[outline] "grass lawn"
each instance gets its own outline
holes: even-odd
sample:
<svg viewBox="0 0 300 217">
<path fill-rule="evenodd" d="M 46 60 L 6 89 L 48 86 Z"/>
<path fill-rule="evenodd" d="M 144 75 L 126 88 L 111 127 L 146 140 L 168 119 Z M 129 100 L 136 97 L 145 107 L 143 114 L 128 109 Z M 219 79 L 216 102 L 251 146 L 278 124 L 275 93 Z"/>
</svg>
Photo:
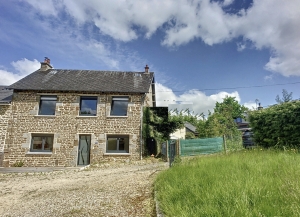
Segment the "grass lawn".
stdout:
<svg viewBox="0 0 300 217">
<path fill-rule="evenodd" d="M 282 216 L 287 217 L 296 216 L 300 216 L 300 155 L 293 150 L 281 152 L 254 150 L 242 151 L 225 155 L 203 156 L 189 160 L 185 160 L 166 171 L 161 172 L 158 176 L 155 184 L 155 188 L 160 207 L 166 216 L 178 216 L 182 217 L 187 216 L 236 216 L 240 217 L 253 216 Z"/>
</svg>

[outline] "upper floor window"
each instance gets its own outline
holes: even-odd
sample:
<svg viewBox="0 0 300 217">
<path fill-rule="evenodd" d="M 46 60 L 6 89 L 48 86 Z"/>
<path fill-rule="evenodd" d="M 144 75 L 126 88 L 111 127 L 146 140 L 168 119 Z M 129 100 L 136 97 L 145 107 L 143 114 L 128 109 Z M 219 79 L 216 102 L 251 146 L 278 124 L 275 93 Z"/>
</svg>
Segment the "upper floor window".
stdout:
<svg viewBox="0 0 300 217">
<path fill-rule="evenodd" d="M 32 138 L 30 151 L 35 152 L 52 152 L 53 146 L 53 140 L 54 136 L 52 135 L 47 135 L 35 134 L 31 136 L 33 137 Z"/>
<path fill-rule="evenodd" d="M 112 100 L 111 107 L 111 111 L 110 115 L 113 116 L 127 116 L 127 109 L 128 105 L 129 97 L 125 96 L 126 97 L 120 96 L 118 97 L 113 97 Z"/>
<path fill-rule="evenodd" d="M 80 115 L 83 116 L 96 116 L 97 112 L 97 97 L 95 96 L 81 96 L 80 99 Z"/>
<path fill-rule="evenodd" d="M 39 111 L 39 115 L 55 115 L 56 104 L 57 100 L 57 96 L 53 96 L 45 95 L 46 96 L 41 96 L 40 101 Z"/>
</svg>

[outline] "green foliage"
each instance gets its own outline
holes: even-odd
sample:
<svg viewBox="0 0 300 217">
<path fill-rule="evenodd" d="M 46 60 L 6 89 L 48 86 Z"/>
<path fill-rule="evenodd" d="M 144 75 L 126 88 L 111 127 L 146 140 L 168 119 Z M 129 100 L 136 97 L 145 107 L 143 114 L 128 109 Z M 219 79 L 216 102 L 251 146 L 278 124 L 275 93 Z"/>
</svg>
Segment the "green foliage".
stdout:
<svg viewBox="0 0 300 217">
<path fill-rule="evenodd" d="M 226 155 L 218 155 L 196 158 L 189 160 L 185 160 L 168 170 L 161 172 L 157 177 L 155 184 L 156 195 L 161 209 L 166 216 L 214 216 L 218 217 L 235 216 L 299 216 L 300 212 L 300 189 L 299 185 L 300 167 L 300 156 L 294 152 L 278 152 L 255 150 L 249 150 Z"/>
<path fill-rule="evenodd" d="M 171 114 L 170 119 L 178 122 L 188 122 L 197 127 L 197 129 L 200 138 L 206 138 L 219 137 L 224 135 L 237 136 L 241 136 L 239 131 L 237 130 L 237 126 L 233 119 L 238 117 L 242 117 L 247 110 L 247 108 L 239 104 L 235 97 L 228 97 L 228 96 L 223 99 L 223 102 L 217 102 L 214 109 L 214 113 L 208 111 L 208 116 L 206 120 L 203 113 L 194 115 L 191 113 L 189 109 L 184 110 L 179 112 L 176 108 Z M 195 138 L 193 135 L 187 134 L 187 138 Z"/>
<path fill-rule="evenodd" d="M 277 147 L 281 148 L 288 147 L 300 147 L 300 101 L 293 101 L 272 106 L 268 108 L 256 111 L 252 111 L 249 116 L 250 124 L 254 133 L 255 142 L 259 145 L 267 148 L 272 147 Z"/>
<path fill-rule="evenodd" d="M 282 98 L 278 97 L 280 96 L 278 94 L 275 99 L 277 103 L 281 103 L 288 102 L 292 101 L 292 94 L 293 94 L 292 92 L 288 93 L 287 90 L 283 89 L 282 92 Z"/>
<path fill-rule="evenodd" d="M 23 167 L 24 163 L 23 161 L 17 161 L 11 166 L 16 167 Z"/>
<path fill-rule="evenodd" d="M 189 132 L 187 132 L 185 136 L 185 139 L 194 139 L 197 137 L 193 134 L 195 133 Z"/>
<path fill-rule="evenodd" d="M 240 135 L 240 133 L 237 129 L 236 123 L 234 121 L 235 118 L 245 116 L 243 115 L 247 110 L 247 108 L 239 104 L 235 99 L 235 97 L 230 97 L 226 96 L 221 103 L 217 102 L 214 111 L 215 111 L 212 115 L 209 111 L 209 115 L 206 121 L 200 122 L 197 127 L 199 133 L 199 137 L 203 138 L 214 137 L 218 137 L 224 135 Z"/>
<path fill-rule="evenodd" d="M 193 125 L 196 126 L 199 120 L 199 119 L 203 119 L 203 113 L 199 114 L 192 114 L 192 112 L 188 109 L 179 111 L 176 109 L 170 112 L 170 116 L 173 120 L 174 118 L 180 120 L 184 123 L 184 122 L 188 122 Z"/>
<path fill-rule="evenodd" d="M 144 139 L 151 137 L 160 138 L 158 139 L 164 141 L 169 139 L 170 134 L 183 127 L 184 126 L 183 122 L 180 118 L 176 117 L 169 117 L 168 108 L 158 107 L 145 107 L 144 110 L 144 119 L 143 121 L 144 125 L 143 130 L 144 128 L 143 136 L 144 134 Z"/>
<path fill-rule="evenodd" d="M 216 103 L 215 110 L 214 108 L 215 113 L 222 114 L 226 114 L 226 117 L 230 117 L 233 119 L 240 117 L 243 117 L 245 112 L 248 110 L 245 106 L 239 104 L 237 100 L 233 97 L 226 96 L 221 103 L 217 102 Z"/>
</svg>

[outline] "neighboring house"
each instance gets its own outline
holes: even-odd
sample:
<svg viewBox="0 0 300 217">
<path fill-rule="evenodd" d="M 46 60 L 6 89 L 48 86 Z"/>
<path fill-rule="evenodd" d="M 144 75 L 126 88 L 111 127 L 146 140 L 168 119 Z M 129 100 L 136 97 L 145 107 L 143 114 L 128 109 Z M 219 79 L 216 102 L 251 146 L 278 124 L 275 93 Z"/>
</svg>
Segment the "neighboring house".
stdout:
<svg viewBox="0 0 300 217">
<path fill-rule="evenodd" d="M 199 135 L 198 131 L 197 133 L 197 128 L 193 125 L 188 122 L 185 122 L 184 127 L 185 125 L 186 133 L 190 132 L 190 133 L 194 134 L 195 137 L 198 137 Z"/>
<path fill-rule="evenodd" d="M 154 73 L 148 71 L 150 67 L 146 66 L 144 72 L 97 71 L 87 70 L 73 70 L 53 69 L 50 64 L 50 60 L 46 58 L 41 64 L 41 68 L 17 82 L 8 87 L 14 90 L 11 105 L 12 112 L 10 125 L 6 135 L 7 139 L 5 145 L 3 165 L 10 166 L 19 161 L 23 162 L 25 166 L 71 166 L 84 165 L 113 160 L 136 160 L 141 158 L 142 150 L 141 142 L 142 123 L 142 106 L 155 106 Z"/>
<path fill-rule="evenodd" d="M 0 167 L 4 166 L 2 164 L 4 156 L 4 150 L 5 142 L 7 141 L 7 137 L 6 137 L 8 129 L 8 125 L 11 114 L 11 106 L 12 92 L 11 90 L 7 90 L 5 86 L 0 86 Z"/>
<path fill-rule="evenodd" d="M 233 120 L 236 122 L 237 126 L 237 127 L 239 130 L 248 129 L 249 127 L 249 122 L 244 119 L 240 117 Z M 247 114 L 245 114 L 246 119 L 247 118 Z"/>
<path fill-rule="evenodd" d="M 184 125 L 184 127 L 175 131 L 175 132 L 170 135 L 170 138 L 173 139 L 184 139 L 186 138 L 186 134 L 189 132 L 195 135 L 195 137 L 198 137 L 199 133 L 197 131 L 196 127 L 189 123 L 190 122 L 185 122 Z"/>
</svg>

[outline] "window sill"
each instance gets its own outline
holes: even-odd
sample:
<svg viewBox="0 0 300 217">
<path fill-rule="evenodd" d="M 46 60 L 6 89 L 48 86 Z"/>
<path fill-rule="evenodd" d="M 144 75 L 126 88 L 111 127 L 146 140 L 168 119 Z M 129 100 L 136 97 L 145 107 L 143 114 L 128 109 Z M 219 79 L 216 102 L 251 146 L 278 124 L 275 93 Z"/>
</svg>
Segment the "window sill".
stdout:
<svg viewBox="0 0 300 217">
<path fill-rule="evenodd" d="M 26 155 L 41 155 L 48 156 L 54 154 L 51 152 L 27 152 Z"/>
<path fill-rule="evenodd" d="M 129 156 L 132 154 L 128 153 L 119 153 L 115 152 L 117 153 L 104 153 L 104 156 L 119 155 L 117 156 Z"/>
<path fill-rule="evenodd" d="M 127 114 L 126 116 L 107 116 L 107 118 L 128 118 Z"/>
<path fill-rule="evenodd" d="M 54 118 L 57 116 L 55 115 L 34 115 L 34 117 L 47 118 Z"/>
<path fill-rule="evenodd" d="M 97 118 L 99 116 L 83 116 L 80 115 L 76 116 L 76 118 Z"/>
</svg>

